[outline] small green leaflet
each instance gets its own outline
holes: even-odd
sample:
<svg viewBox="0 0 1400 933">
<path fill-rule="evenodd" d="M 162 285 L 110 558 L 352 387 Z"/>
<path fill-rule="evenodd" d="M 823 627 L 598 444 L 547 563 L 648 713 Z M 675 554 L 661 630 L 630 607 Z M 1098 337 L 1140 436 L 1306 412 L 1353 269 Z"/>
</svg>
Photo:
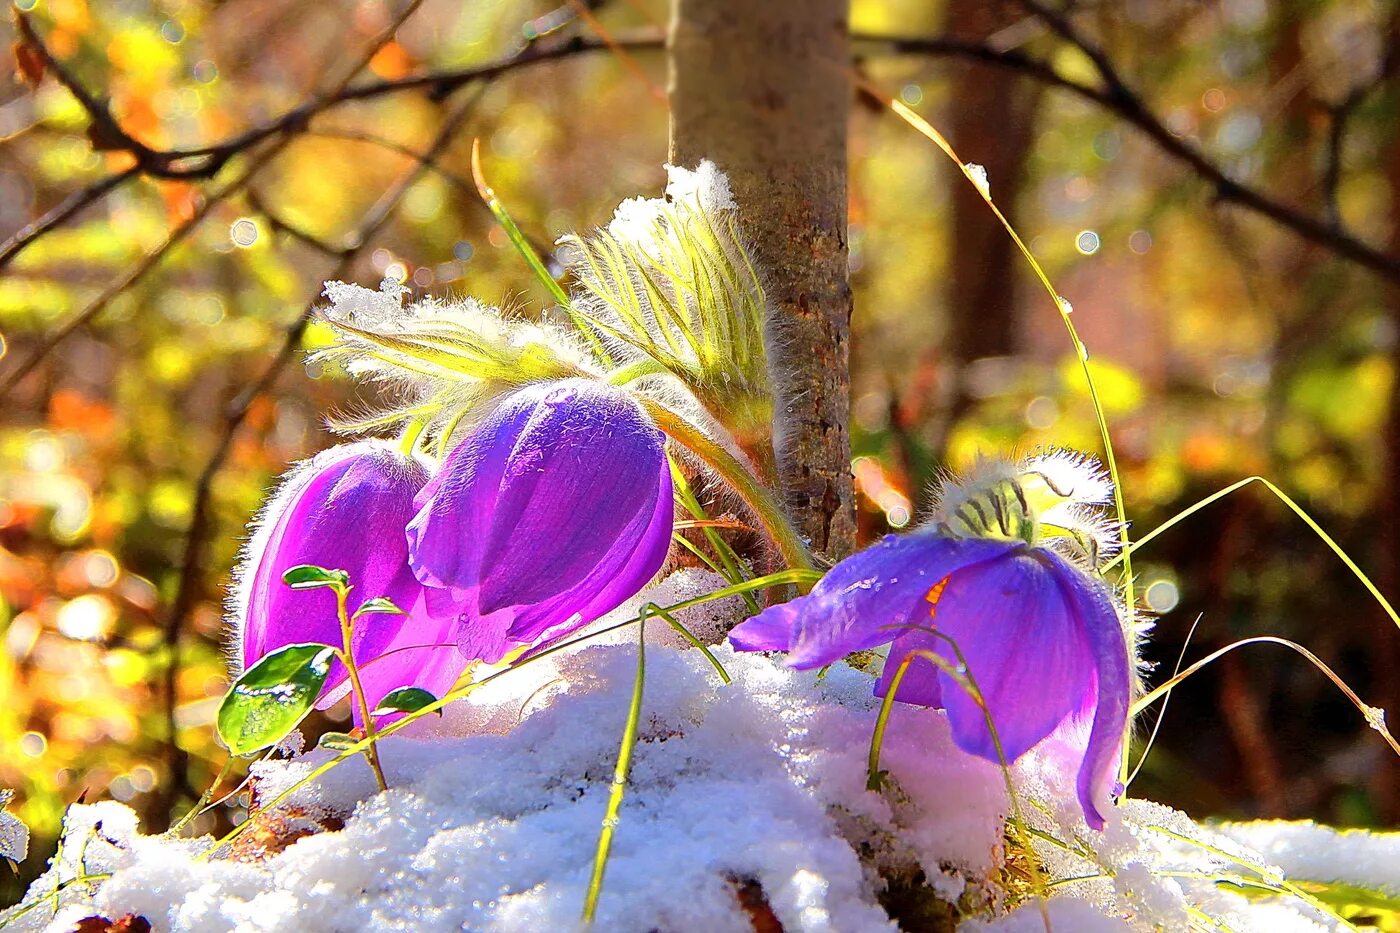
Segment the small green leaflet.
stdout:
<svg viewBox="0 0 1400 933">
<path fill-rule="evenodd" d="M 418 687 L 401 687 L 386 695 L 372 714 L 376 716 L 402 712 L 407 713 L 415 712 L 435 702 L 437 698 L 430 692 Z M 440 717 L 443 711 L 439 708 L 436 712 Z"/>
<path fill-rule="evenodd" d="M 235 681 L 221 703 L 217 717 L 217 728 L 220 737 L 235 756 L 248 755 L 279 742 L 288 735 L 309 711 L 319 695 L 329 673 L 335 650 L 323 644 L 296 644 L 281 648 L 267 655 Z"/>
<path fill-rule="evenodd" d="M 336 569 L 329 569 L 313 565 L 297 565 L 285 571 L 282 578 L 284 583 L 295 589 L 304 589 L 327 586 L 344 588 L 348 587 L 349 577 L 347 571 Z"/>
<path fill-rule="evenodd" d="M 366 600 L 355 612 L 353 616 L 357 618 L 362 615 L 374 613 L 399 614 L 406 614 L 406 612 L 395 604 L 387 597 L 382 596 Z"/>
<path fill-rule="evenodd" d="M 341 732 L 328 732 L 321 736 L 317 744 L 319 748 L 336 751 L 342 751 L 354 746 L 358 741 L 354 736 Z"/>
</svg>

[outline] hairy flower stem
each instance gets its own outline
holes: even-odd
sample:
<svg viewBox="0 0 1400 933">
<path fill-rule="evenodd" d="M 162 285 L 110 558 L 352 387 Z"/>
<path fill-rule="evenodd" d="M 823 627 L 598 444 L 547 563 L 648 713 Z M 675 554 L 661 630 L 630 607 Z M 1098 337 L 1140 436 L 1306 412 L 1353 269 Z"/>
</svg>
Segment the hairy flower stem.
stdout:
<svg viewBox="0 0 1400 933">
<path fill-rule="evenodd" d="M 777 489 L 780 481 L 777 460 L 770 433 L 756 436 L 737 436 L 736 442 L 752 463 L 760 482 Z"/>
<path fill-rule="evenodd" d="M 403 455 L 411 457 L 419 439 L 425 429 L 425 424 L 422 420 L 414 418 L 407 423 L 402 430 L 399 440 L 399 450 Z"/>
<path fill-rule="evenodd" d="M 337 602 L 337 611 L 341 629 L 343 642 L 342 661 L 347 669 L 356 703 L 359 707 L 366 737 L 370 741 L 365 751 L 366 758 L 374 773 L 378 787 L 381 792 L 388 789 L 377 751 L 376 731 L 366 697 L 359 676 L 358 668 L 353 658 L 352 643 L 352 627 L 351 620 L 347 613 L 346 601 L 348 596 L 348 589 L 338 585 L 335 589 Z"/>
<path fill-rule="evenodd" d="M 647 376 L 669 374 L 670 370 L 663 364 L 651 358 L 645 358 L 625 365 L 611 371 L 605 378 L 608 383 L 617 386 L 623 386 L 630 382 Z"/>
<path fill-rule="evenodd" d="M 733 455 L 683 418 L 657 402 L 644 398 L 637 399 L 660 429 L 668 436 L 687 449 L 729 485 L 758 519 L 787 567 L 797 569 L 813 569 L 813 562 L 810 553 L 776 497 L 755 478 L 752 472 Z"/>
</svg>

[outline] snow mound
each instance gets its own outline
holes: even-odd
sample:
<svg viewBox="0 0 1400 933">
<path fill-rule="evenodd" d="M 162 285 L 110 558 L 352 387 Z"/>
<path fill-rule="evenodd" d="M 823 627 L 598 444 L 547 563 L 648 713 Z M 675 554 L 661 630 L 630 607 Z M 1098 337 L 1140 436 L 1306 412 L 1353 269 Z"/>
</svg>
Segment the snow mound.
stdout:
<svg viewBox="0 0 1400 933">
<path fill-rule="evenodd" d="M 1283 878 L 1289 859 L 1265 830 L 1207 830 L 1168 808 L 1137 800 L 1115 810 L 1102 835 L 1085 827 L 1073 791 L 1072 745 L 1046 744 L 1013 768 L 1014 808 L 1001 769 L 955 750 L 943 715 L 903 706 L 892 715 L 881 762 L 891 781 L 881 793 L 866 790 L 866 757 L 877 708 L 870 675 L 840 664 L 825 675 L 790 671 L 774 659 L 715 649 L 734 682 L 725 686 L 701 652 L 687 648 L 663 621 L 647 623 L 645 699 L 629 788 L 621 812 L 594 929 L 612 931 L 751 931 L 775 919 L 786 931 L 885 931 L 899 929 L 886 906 L 887 879 L 912 879 L 924 896 L 958 905 L 966 933 L 1055 930 L 1083 933 L 1188 929 L 1202 914 L 1238 933 L 1315 933 L 1340 927 L 1297 898 L 1247 899 L 1217 886 L 1216 878 Z M 379 745 L 391 790 L 377 795 L 368 768 L 356 757 L 303 787 L 292 789 L 330 754 L 320 750 L 255 766 L 258 799 L 266 805 L 286 789 L 287 797 L 255 820 L 281 819 L 281 843 L 262 852 L 248 845 L 215 847 L 212 840 L 141 835 L 133 811 L 112 801 L 71 807 L 60 854 L 29 890 L 26 912 L 0 915 L 0 926 L 17 931 L 67 931 L 85 917 L 139 914 L 161 931 L 525 931 L 577 929 L 636 671 L 636 628 L 630 627 L 525 665 Z M 1040 834 L 1034 848 L 1046 900 L 1027 894 L 1024 849 L 1008 858 L 1006 817 L 1015 812 Z M 667 604 L 714 586 L 706 574 L 677 574 L 640 598 Z M 724 607 L 694 609 L 681 621 L 718 632 Z M 1400 880 L 1400 861 L 1389 856 L 1387 877 L 1371 880 L 1383 888 Z"/>
</svg>

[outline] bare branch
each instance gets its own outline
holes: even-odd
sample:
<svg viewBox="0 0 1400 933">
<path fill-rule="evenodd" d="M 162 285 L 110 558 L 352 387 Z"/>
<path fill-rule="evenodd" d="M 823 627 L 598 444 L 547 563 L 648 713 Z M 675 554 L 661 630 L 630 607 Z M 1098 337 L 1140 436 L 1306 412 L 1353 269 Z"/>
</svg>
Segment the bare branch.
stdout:
<svg viewBox="0 0 1400 933">
<path fill-rule="evenodd" d="M 313 117 L 340 105 L 405 92 L 425 92 L 432 100 L 443 100 L 460 89 L 529 66 L 607 49 L 609 45 L 599 38 L 581 36 L 554 42 L 545 41 L 573 18 L 559 18 L 554 28 L 540 34 L 513 54 L 484 65 L 349 86 L 347 81 L 333 92 L 313 98 L 279 116 L 218 143 L 195 148 L 159 150 L 141 144 L 118 126 L 108 111 L 67 72 L 47 48 L 24 14 L 17 13 L 30 43 L 63 84 L 77 96 L 95 126 L 112 124 L 113 132 L 103 132 L 104 138 L 124 143 L 112 147 L 130 152 L 137 162 L 133 168 L 79 192 L 48 215 L 21 231 L 0 247 L 0 268 L 36 239 L 71 218 L 78 210 L 100 199 L 119 184 L 137 175 L 193 181 L 209 180 L 220 174 L 233 158 L 251 151 L 264 141 L 274 137 L 286 138 L 306 131 Z M 613 45 L 621 49 L 658 50 L 664 45 L 660 33 L 652 29 L 635 34 L 613 37 Z"/>
<path fill-rule="evenodd" d="M 199 177 L 215 173 L 229 157 L 270 136 L 289 131 L 303 130 L 316 115 L 344 103 L 369 100 L 388 95 L 416 91 L 424 92 L 434 101 L 444 100 L 461 88 L 536 64 L 569 58 L 579 54 L 606 50 L 608 45 L 596 37 L 577 36 L 557 43 L 528 45 L 520 51 L 491 63 L 467 68 L 425 73 L 398 79 L 377 81 L 347 88 L 339 94 L 319 101 L 309 101 L 267 122 L 220 143 L 205 147 L 172 151 L 167 154 L 176 159 L 209 159 L 211 163 L 190 168 L 189 174 Z M 653 29 L 642 33 L 614 38 L 614 43 L 621 48 L 659 50 L 663 45 L 662 37 Z"/>
<path fill-rule="evenodd" d="M 266 163 L 260 159 L 234 180 L 215 193 L 203 199 L 191 214 L 168 233 L 166 239 L 120 277 L 105 288 L 83 308 L 71 315 L 54 330 L 48 333 L 30 355 L 7 372 L 0 382 L 0 399 L 8 394 L 42 362 L 44 358 L 73 333 L 93 319 L 109 306 L 111 302 L 141 281 L 199 226 L 217 204 L 244 186 Z"/>
<path fill-rule="evenodd" d="M 0 245 L 0 270 L 4 269 L 13 258 L 30 244 L 104 197 L 111 192 L 142 173 L 139 164 L 125 170 L 109 175 L 71 195 L 43 216 L 20 229 Z"/>
<path fill-rule="evenodd" d="M 325 241 L 284 217 L 277 211 L 266 203 L 256 189 L 250 189 L 246 196 L 250 209 L 264 218 L 274 232 L 284 233 L 297 241 L 333 258 L 343 256 L 347 251 L 347 247 L 339 246 Z"/>
<path fill-rule="evenodd" d="M 0 380 L 0 399 L 6 395 L 35 368 L 53 349 L 74 332 L 98 316 L 112 301 L 137 284 L 197 228 L 219 203 L 240 191 L 292 141 L 293 135 L 285 134 L 271 141 L 236 178 L 202 200 L 190 216 L 170 231 L 165 240 L 124 275 L 105 289 L 87 305 L 42 339 L 38 348 Z M 343 77 L 330 89 L 313 98 L 312 103 L 333 98 L 342 93 L 357 73 L 366 66 L 375 53 L 392 39 L 398 28 L 421 4 L 423 0 L 409 0 L 405 7 L 383 31 L 379 33 Z M 28 20 L 17 13 L 22 28 L 26 28 Z M 25 34 L 37 42 L 37 36 L 30 30 Z"/>
<path fill-rule="evenodd" d="M 437 175 L 454 188 L 468 197 L 467 203 L 475 205 L 488 216 L 492 216 L 490 208 L 481 198 L 474 182 L 443 165 L 438 157 L 376 134 L 362 131 L 328 129 L 309 131 L 307 135 L 323 138 L 360 142 L 380 147 L 414 160 L 433 170 Z M 537 254 L 544 256 L 554 256 L 554 247 L 534 235 L 523 231 L 525 237 Z"/>
<path fill-rule="evenodd" d="M 1115 70 L 1103 52 L 1078 33 L 1062 16 L 1047 9 L 1050 27 L 1070 41 L 1094 62 L 1103 85 L 1087 84 L 1060 73 L 1052 65 L 1016 50 L 1000 50 L 988 44 L 937 37 L 922 38 L 864 34 L 852 36 L 854 40 L 868 46 L 883 47 L 892 54 L 966 58 L 995 67 L 1008 69 L 1094 103 L 1137 128 L 1163 152 L 1189 168 L 1212 188 L 1217 201 L 1233 203 L 1267 218 L 1307 240 L 1395 282 L 1400 282 L 1400 259 L 1370 245 L 1327 222 L 1309 215 L 1229 176 L 1226 171 L 1195 146 L 1172 132 L 1144 103 Z M 1031 0 L 1023 0 L 1039 14 L 1042 5 Z"/>
<path fill-rule="evenodd" d="M 22 44 L 42 61 L 45 71 L 51 73 L 73 96 L 89 118 L 88 135 L 94 149 L 100 151 L 127 151 L 137 157 L 138 163 L 151 163 L 145 171 L 152 172 L 157 170 L 160 154 L 126 132 L 112 115 L 106 103 L 87 90 L 43 42 L 33 27 L 30 17 L 17 7 L 12 7 L 12 14 Z"/>
<path fill-rule="evenodd" d="M 1356 111 L 1372 94 L 1386 85 L 1394 76 L 1400 65 L 1400 49 L 1396 46 L 1400 38 L 1400 11 L 1396 11 L 1385 27 L 1385 50 L 1374 74 L 1367 80 L 1352 87 L 1341 101 L 1326 106 L 1329 116 L 1327 158 L 1321 183 L 1325 208 L 1329 222 L 1339 229 L 1343 224 L 1338 198 L 1342 172 L 1347 129 Z"/>
</svg>

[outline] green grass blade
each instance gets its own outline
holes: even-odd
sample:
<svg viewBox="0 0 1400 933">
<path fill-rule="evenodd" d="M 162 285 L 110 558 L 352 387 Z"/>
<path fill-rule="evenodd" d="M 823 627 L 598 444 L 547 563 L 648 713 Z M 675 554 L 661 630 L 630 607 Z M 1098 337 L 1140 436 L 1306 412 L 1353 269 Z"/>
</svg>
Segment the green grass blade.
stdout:
<svg viewBox="0 0 1400 933">
<path fill-rule="evenodd" d="M 643 609 L 648 609 L 665 620 L 694 647 L 700 650 L 714 668 L 724 684 L 732 684 L 732 679 L 723 665 L 703 642 L 669 612 L 655 603 L 648 603 Z"/>
<path fill-rule="evenodd" d="M 731 584 L 741 582 L 749 576 L 744 573 L 738 555 L 718 531 L 710 527 L 702 527 L 702 533 L 715 552 L 723 570 L 714 569 Z M 675 496 L 696 521 L 706 521 L 709 517 L 690 488 L 685 476 L 674 456 L 668 455 Z M 755 614 L 762 610 L 751 593 L 745 592 L 743 597 L 751 612 Z M 689 546 L 689 542 L 677 534 L 677 539 Z M 714 566 L 703 554 L 701 559 Z M 699 554 L 698 549 L 692 549 L 693 553 Z"/>
<path fill-rule="evenodd" d="M 604 364 L 609 365 L 613 362 L 597 335 L 587 323 L 577 315 L 570 298 L 561 285 L 550 272 L 486 180 L 480 166 L 479 139 L 473 141 L 471 164 L 473 177 L 480 195 L 512 244 L 544 287 L 548 290 L 559 305 L 568 315 L 576 328 L 588 341 L 590 346 Z"/>
<path fill-rule="evenodd" d="M 1297 515 L 1333 552 L 1363 585 L 1395 624 L 1400 627 L 1400 615 L 1370 579 L 1335 540 L 1294 500 L 1273 483 L 1262 476 L 1253 475 L 1232 484 L 1186 508 L 1143 536 L 1128 549 L 1129 553 L 1151 541 L 1183 520 L 1219 500 L 1253 483 L 1261 484 Z M 1106 569 L 1125 559 L 1125 555 L 1120 555 L 1105 565 Z"/>
<path fill-rule="evenodd" d="M 645 675 L 645 609 L 638 623 L 638 646 L 636 677 L 605 813 L 595 853 L 594 863 L 581 918 L 585 924 L 591 924 L 594 920 L 615 830 L 624 796 L 641 716 Z"/>
<path fill-rule="evenodd" d="M 1286 647 L 1301 655 L 1336 685 L 1349 700 L 1361 713 L 1367 724 L 1381 735 L 1395 753 L 1400 757 L 1400 745 L 1388 730 L 1384 721 L 1384 710 L 1365 703 L 1351 687 L 1323 661 L 1307 649 L 1293 641 L 1276 636 L 1262 635 L 1238 640 L 1213 652 L 1147 693 L 1133 703 L 1130 709 L 1130 718 L 1148 707 L 1157 700 L 1166 696 L 1180 683 L 1210 664 L 1232 651 L 1251 644 L 1274 644 Z"/>
</svg>

